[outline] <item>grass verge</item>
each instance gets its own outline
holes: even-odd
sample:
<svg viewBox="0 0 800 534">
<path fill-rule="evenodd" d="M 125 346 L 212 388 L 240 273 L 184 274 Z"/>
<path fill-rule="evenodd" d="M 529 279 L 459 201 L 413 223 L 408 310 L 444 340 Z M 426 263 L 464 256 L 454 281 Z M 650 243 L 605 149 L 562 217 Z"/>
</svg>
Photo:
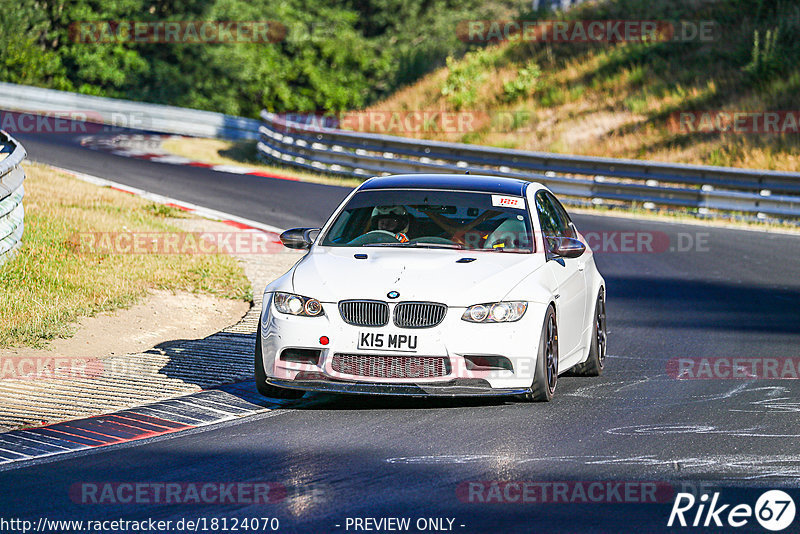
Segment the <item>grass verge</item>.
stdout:
<svg viewBox="0 0 800 534">
<path fill-rule="evenodd" d="M 24 345 L 38 347 L 57 337 L 69 337 L 73 332 L 73 324 L 78 318 L 129 306 L 146 295 L 149 289 L 201 292 L 226 298 L 251 300 L 250 284 L 236 258 L 225 255 L 83 254 L 75 250 L 75 235 L 82 232 L 181 232 L 172 222 L 187 215 L 175 209 L 157 205 L 130 195 L 85 183 L 40 164 L 26 164 L 25 231 L 22 246 L 15 257 L 0 268 L 0 347 Z"/>
</svg>

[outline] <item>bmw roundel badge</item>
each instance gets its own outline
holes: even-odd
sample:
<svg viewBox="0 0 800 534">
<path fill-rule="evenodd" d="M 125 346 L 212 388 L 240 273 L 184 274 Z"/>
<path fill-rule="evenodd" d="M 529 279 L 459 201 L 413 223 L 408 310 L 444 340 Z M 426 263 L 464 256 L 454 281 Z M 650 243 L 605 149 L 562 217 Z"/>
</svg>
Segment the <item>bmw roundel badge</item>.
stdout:
<svg viewBox="0 0 800 534">
<path fill-rule="evenodd" d="M 388 298 L 391 299 L 395 299 L 399 297 L 399 292 L 395 291 L 390 291 L 387 295 Z"/>
</svg>

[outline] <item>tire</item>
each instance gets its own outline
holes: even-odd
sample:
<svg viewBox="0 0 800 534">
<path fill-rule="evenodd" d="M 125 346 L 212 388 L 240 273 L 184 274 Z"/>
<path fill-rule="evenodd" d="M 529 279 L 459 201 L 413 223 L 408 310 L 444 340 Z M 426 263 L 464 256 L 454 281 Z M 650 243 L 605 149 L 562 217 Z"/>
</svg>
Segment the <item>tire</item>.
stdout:
<svg viewBox="0 0 800 534">
<path fill-rule="evenodd" d="M 606 314 L 605 305 L 604 291 L 602 287 L 598 296 L 595 308 L 593 332 L 588 359 L 583 363 L 577 365 L 570 370 L 570 375 L 575 376 L 592 377 L 596 377 L 601 375 L 604 368 L 607 344 Z"/>
<path fill-rule="evenodd" d="M 558 379 L 558 348 L 557 323 L 554 309 L 551 305 L 546 312 L 541 333 L 535 370 L 530 392 L 523 397 L 526 400 L 536 402 L 550 402 L 555 392 Z"/>
<path fill-rule="evenodd" d="M 257 390 L 262 395 L 266 397 L 278 399 L 298 399 L 304 395 L 304 391 L 283 388 L 266 383 L 266 375 L 263 364 L 261 345 L 261 326 L 259 321 L 256 337 L 254 365 L 254 376 Z"/>
</svg>

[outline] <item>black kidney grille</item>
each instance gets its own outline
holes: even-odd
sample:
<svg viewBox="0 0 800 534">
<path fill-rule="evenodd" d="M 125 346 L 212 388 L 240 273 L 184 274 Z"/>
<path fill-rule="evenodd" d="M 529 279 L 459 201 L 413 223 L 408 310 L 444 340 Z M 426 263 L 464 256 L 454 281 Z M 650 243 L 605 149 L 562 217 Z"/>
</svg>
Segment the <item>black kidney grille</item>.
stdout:
<svg viewBox="0 0 800 534">
<path fill-rule="evenodd" d="M 441 323 L 445 316 L 447 310 L 447 306 L 443 304 L 430 302 L 404 302 L 398 304 L 394 310 L 394 323 L 397 327 L 404 328 L 428 328 L 433 327 Z"/>
<path fill-rule="evenodd" d="M 387 303 L 381 301 L 359 300 L 348 300 L 339 302 L 339 310 L 343 320 L 350 325 L 366 327 L 379 327 L 387 325 L 389 320 L 389 308 Z"/>
</svg>

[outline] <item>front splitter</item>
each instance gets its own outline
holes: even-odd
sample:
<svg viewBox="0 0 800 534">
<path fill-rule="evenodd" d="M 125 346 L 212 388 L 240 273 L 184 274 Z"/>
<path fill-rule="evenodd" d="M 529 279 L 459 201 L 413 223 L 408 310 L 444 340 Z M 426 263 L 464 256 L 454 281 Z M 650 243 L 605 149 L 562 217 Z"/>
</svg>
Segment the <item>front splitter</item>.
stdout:
<svg viewBox="0 0 800 534">
<path fill-rule="evenodd" d="M 327 378 L 323 380 L 287 380 L 272 378 L 267 378 L 267 382 L 272 385 L 285 388 L 312 391 L 347 394 L 382 395 L 426 397 L 430 396 L 451 397 L 461 396 L 468 397 L 485 397 L 519 395 L 531 392 L 529 388 L 492 388 L 488 381 L 481 379 L 456 379 L 445 382 L 410 384 L 358 382 Z"/>
</svg>

